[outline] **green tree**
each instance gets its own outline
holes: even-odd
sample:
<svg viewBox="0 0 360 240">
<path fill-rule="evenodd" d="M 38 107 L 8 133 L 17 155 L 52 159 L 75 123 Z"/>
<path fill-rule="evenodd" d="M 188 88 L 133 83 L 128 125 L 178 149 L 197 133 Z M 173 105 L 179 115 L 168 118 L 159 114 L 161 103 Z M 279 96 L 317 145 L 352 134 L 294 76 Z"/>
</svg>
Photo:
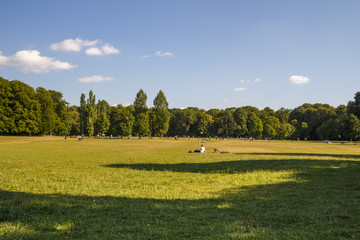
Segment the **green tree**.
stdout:
<svg viewBox="0 0 360 240">
<path fill-rule="evenodd" d="M 148 136 L 151 134 L 149 126 L 149 116 L 148 112 L 142 112 L 138 114 L 137 113 L 136 119 L 134 123 L 133 130 L 134 128 L 134 133 L 136 133 L 139 137 L 140 138 L 143 136 Z"/>
<path fill-rule="evenodd" d="M 120 105 L 117 107 L 111 107 L 110 114 L 110 127 L 109 131 L 111 135 L 118 136 L 131 136 L 134 122 L 135 119 L 131 112 L 126 108 Z"/>
<path fill-rule="evenodd" d="M 168 103 L 166 98 L 163 92 L 160 90 L 153 102 L 154 106 L 150 113 L 150 120 L 152 132 L 155 136 L 157 136 L 161 137 L 165 135 L 169 129 L 170 113 L 168 109 Z"/>
<path fill-rule="evenodd" d="M 348 110 L 349 113 L 354 115 L 359 118 L 360 118 L 360 92 L 359 90 L 356 94 L 355 92 L 354 101 L 349 101 L 347 106 Z"/>
<path fill-rule="evenodd" d="M 155 98 L 153 102 L 154 107 L 157 108 L 161 108 L 168 109 L 168 103 L 164 93 L 163 93 L 161 89 Z"/>
<path fill-rule="evenodd" d="M 134 128 L 133 130 L 134 134 L 139 136 L 139 138 L 146 135 L 150 135 L 149 121 L 149 117 L 147 105 L 147 96 L 145 92 L 141 89 L 140 89 L 136 96 L 135 100 L 134 101 L 134 113 L 135 119 Z"/>
<path fill-rule="evenodd" d="M 80 121 L 80 116 L 79 107 L 75 106 L 72 106 L 68 108 L 69 117 L 70 119 L 70 123 L 69 134 L 72 135 L 77 135 L 81 134 Z"/>
<path fill-rule="evenodd" d="M 193 126 L 194 130 L 194 134 L 197 136 L 209 136 L 210 134 L 210 129 L 214 121 L 213 120 L 212 116 L 208 114 L 203 110 L 198 112 L 196 117 L 196 121 Z"/>
<path fill-rule="evenodd" d="M 190 131 L 191 127 L 195 124 L 196 120 L 197 120 L 195 111 L 192 109 L 187 108 L 189 109 L 173 109 L 170 111 L 171 117 L 170 115 L 169 130 L 169 134 L 172 135 L 182 135 L 180 136 L 186 135 L 190 135 Z"/>
<path fill-rule="evenodd" d="M 54 132 L 55 134 L 60 135 L 67 135 L 69 134 L 70 124 L 70 117 L 68 111 L 68 104 L 70 104 L 63 99 L 63 94 L 60 92 L 53 90 L 48 90 L 53 100 L 56 115 L 58 116 L 58 121 L 56 122 L 56 126 Z"/>
<path fill-rule="evenodd" d="M 95 96 L 92 91 L 93 90 L 90 90 L 88 100 L 87 98 L 86 111 L 86 126 L 87 134 L 91 137 L 94 133 L 94 120 L 96 112 L 95 111 Z"/>
<path fill-rule="evenodd" d="M 249 136 L 255 137 L 257 138 L 262 136 L 263 128 L 263 124 L 261 120 L 254 112 L 250 112 L 248 115 L 247 125 L 248 127 L 248 132 Z"/>
<path fill-rule="evenodd" d="M 350 141 L 359 139 L 360 135 L 360 120 L 353 114 L 349 114 L 345 122 L 345 133 L 347 137 Z"/>
<path fill-rule="evenodd" d="M 51 96 L 50 92 L 41 87 L 38 87 L 36 91 L 37 91 L 38 102 L 39 101 L 41 105 L 41 109 L 42 115 L 41 113 L 42 118 L 41 123 L 41 132 L 44 134 L 51 134 L 53 133 L 56 126 L 56 122 L 59 121 L 57 114 L 55 112 L 55 105 Z"/>
<path fill-rule="evenodd" d="M 14 80 L 9 82 L 9 89 L 11 89 L 11 93 L 8 96 L 8 105 L 7 112 L 10 113 L 9 120 L 11 129 L 8 133 L 15 134 L 25 134 L 29 135 L 36 134 L 40 133 L 41 127 L 41 109 L 40 104 L 37 98 L 36 93 L 33 88 L 22 82 Z"/>
<path fill-rule="evenodd" d="M 85 93 L 82 93 L 80 99 L 80 105 L 79 109 L 80 117 L 80 128 L 81 134 L 85 134 L 87 119 L 87 104 L 85 98 L 86 98 Z"/>
<path fill-rule="evenodd" d="M 274 138 L 279 135 L 278 134 L 281 124 L 277 117 L 275 115 L 275 113 L 271 115 L 268 115 L 262 120 L 264 125 L 263 134 L 263 136 L 268 138 L 270 139 Z"/>
<path fill-rule="evenodd" d="M 227 137 L 233 136 L 237 126 L 235 122 L 231 111 L 227 110 L 224 110 L 219 113 L 214 121 L 215 130 L 216 128 L 217 130 L 217 134 L 218 136 Z"/>
<path fill-rule="evenodd" d="M 233 116 L 235 121 L 237 125 L 236 127 L 235 134 L 238 136 L 246 136 L 248 133 L 247 123 L 248 115 L 247 111 L 243 108 L 237 108 L 234 113 Z"/>
<path fill-rule="evenodd" d="M 311 136 L 310 133 L 311 133 L 311 129 L 306 122 L 301 122 L 299 130 L 299 134 L 300 138 L 307 139 Z"/>
<path fill-rule="evenodd" d="M 295 128 L 292 124 L 285 122 L 280 125 L 280 127 L 277 132 L 277 137 L 280 139 L 287 139 L 291 137 L 294 133 L 295 132 Z"/>
<path fill-rule="evenodd" d="M 167 132 L 169 128 L 170 112 L 165 108 L 152 108 L 149 115 L 150 119 L 151 131 L 154 136 L 160 137 L 164 136 Z"/>
<path fill-rule="evenodd" d="M 147 104 L 147 96 L 143 89 L 140 89 L 136 96 L 136 97 L 134 101 L 135 114 L 138 115 L 136 114 L 144 113 L 148 111 Z"/>
<path fill-rule="evenodd" d="M 338 126 L 339 128 L 339 125 L 335 119 L 329 119 L 321 124 L 320 127 L 317 128 L 317 133 L 320 138 L 320 139 L 327 140 L 331 140 L 340 138 L 339 131 Z"/>
<path fill-rule="evenodd" d="M 98 102 L 96 105 L 96 111 L 95 111 L 97 116 L 95 119 L 94 125 L 94 129 L 95 133 L 101 135 L 107 132 L 110 126 L 109 114 L 110 108 L 109 104 L 104 100 L 100 101 L 99 99 Z"/>
</svg>

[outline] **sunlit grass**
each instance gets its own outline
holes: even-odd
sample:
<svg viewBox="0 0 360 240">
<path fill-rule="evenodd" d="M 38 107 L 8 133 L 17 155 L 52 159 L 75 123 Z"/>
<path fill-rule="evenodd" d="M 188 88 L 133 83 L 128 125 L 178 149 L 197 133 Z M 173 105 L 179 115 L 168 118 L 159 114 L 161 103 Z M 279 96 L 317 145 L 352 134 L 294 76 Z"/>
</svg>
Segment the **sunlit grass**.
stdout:
<svg viewBox="0 0 360 240">
<path fill-rule="evenodd" d="M 360 147 L 352 144 L 286 141 L 250 141 L 239 140 L 169 139 L 133 140 L 111 139 L 86 139 L 83 143 L 73 139 L 65 140 L 59 137 L 0 137 L 0 239 L 222 239 L 360 239 L 360 178 L 359 174 Z M 191 154 L 187 151 L 199 148 L 203 143 L 208 151 L 203 154 Z M 229 152 L 229 154 L 212 153 L 213 147 Z"/>
</svg>

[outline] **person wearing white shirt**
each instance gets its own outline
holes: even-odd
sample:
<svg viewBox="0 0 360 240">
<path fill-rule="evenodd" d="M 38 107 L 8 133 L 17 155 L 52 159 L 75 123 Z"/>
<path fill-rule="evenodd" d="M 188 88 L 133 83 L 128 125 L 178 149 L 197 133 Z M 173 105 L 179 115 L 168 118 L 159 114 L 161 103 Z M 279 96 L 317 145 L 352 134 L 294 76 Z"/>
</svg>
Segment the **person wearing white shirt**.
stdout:
<svg viewBox="0 0 360 240">
<path fill-rule="evenodd" d="M 188 153 L 204 153 L 206 151 L 204 146 L 202 144 L 201 147 L 199 150 L 191 151 Z"/>
</svg>

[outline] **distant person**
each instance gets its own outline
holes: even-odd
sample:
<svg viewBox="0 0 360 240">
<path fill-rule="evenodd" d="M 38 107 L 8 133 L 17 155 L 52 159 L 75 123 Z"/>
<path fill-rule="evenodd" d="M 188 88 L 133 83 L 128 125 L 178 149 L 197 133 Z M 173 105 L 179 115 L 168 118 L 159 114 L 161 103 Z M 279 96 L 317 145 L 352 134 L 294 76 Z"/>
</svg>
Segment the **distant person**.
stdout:
<svg viewBox="0 0 360 240">
<path fill-rule="evenodd" d="M 218 153 L 222 154 L 229 153 L 228 151 L 218 150 L 220 149 L 214 148 L 214 153 Z"/>
<path fill-rule="evenodd" d="M 188 152 L 191 153 L 204 153 L 206 151 L 204 146 L 202 144 L 200 148 L 200 149 Z"/>
</svg>

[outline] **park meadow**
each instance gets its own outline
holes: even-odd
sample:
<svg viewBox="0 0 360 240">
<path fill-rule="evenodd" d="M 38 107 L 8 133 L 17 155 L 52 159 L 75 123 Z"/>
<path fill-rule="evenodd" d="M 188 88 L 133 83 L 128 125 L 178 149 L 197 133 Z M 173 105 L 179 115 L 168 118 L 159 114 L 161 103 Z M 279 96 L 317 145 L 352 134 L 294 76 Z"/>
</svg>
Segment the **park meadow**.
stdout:
<svg viewBox="0 0 360 240">
<path fill-rule="evenodd" d="M 36 137 L 0 136 L 0 239 L 287 239 L 360 239 L 360 145 L 348 142 L 334 142 L 329 144 L 318 141 L 277 141 L 229 139 L 222 140 L 197 138 L 161 138 L 106 139 L 86 138 L 83 142 L 77 139 L 52 136 Z M 206 153 L 188 153 L 199 148 L 202 143 L 206 148 Z M 214 148 L 230 153 L 221 154 L 212 152 Z"/>
</svg>

